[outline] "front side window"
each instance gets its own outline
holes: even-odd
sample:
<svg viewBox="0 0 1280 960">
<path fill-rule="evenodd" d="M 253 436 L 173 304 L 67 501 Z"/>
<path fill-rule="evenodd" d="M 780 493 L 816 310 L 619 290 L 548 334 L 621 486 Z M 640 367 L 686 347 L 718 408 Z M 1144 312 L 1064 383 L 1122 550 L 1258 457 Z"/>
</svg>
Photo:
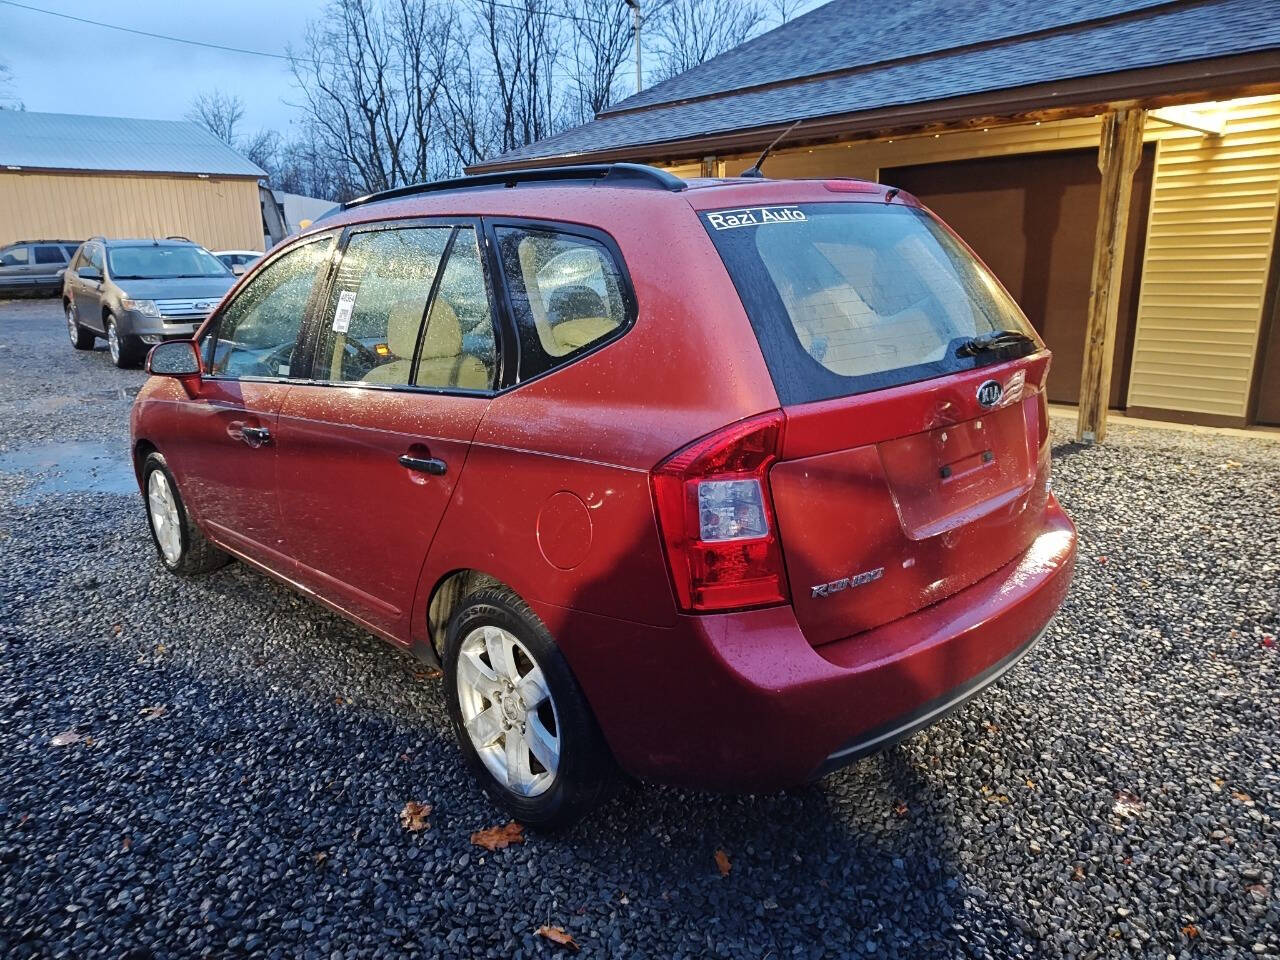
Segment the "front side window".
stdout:
<svg viewBox="0 0 1280 960">
<path fill-rule="evenodd" d="M 353 234 L 348 244 L 322 325 L 316 376 L 331 382 L 357 382 L 395 386 L 483 389 L 491 387 L 495 353 L 492 317 L 474 229 L 470 227 L 430 226 L 383 229 Z"/>
<path fill-rule="evenodd" d="M 626 289 L 621 270 L 609 249 L 598 240 L 545 228 L 499 226 L 495 228 L 503 271 L 521 340 L 521 380 L 548 370 L 611 337 L 626 324 L 628 312 Z"/>
<path fill-rule="evenodd" d="M 202 248 L 194 246 L 181 246 L 139 245 L 135 246 L 113 246 L 108 255 L 108 265 L 113 279 L 159 279 L 213 277 L 226 277 L 229 271 L 217 258 Z"/>
<path fill-rule="evenodd" d="M 22 266 L 29 263 L 29 248 L 25 246 L 16 246 L 0 251 L 0 266 Z"/>
<path fill-rule="evenodd" d="M 98 276 L 102 276 L 104 264 L 102 247 L 97 244 L 91 244 L 87 249 L 82 266 L 87 266 L 97 273 Z"/>
<path fill-rule="evenodd" d="M 982 361 L 956 350 L 970 339 L 1004 329 L 1026 334 L 1031 349 L 1035 335 L 1016 305 L 992 275 L 938 221 L 920 209 L 898 205 L 833 202 L 707 212 L 701 218 L 722 257 L 746 309 L 782 402 L 800 403 L 858 393 L 970 369 Z"/>
<path fill-rule="evenodd" d="M 284 253 L 254 276 L 221 311 L 203 346 L 206 369 L 215 376 L 280 378 L 300 375 L 293 370 L 293 356 L 310 297 L 318 274 L 327 262 L 332 238 L 324 237 L 309 241 Z"/>
</svg>

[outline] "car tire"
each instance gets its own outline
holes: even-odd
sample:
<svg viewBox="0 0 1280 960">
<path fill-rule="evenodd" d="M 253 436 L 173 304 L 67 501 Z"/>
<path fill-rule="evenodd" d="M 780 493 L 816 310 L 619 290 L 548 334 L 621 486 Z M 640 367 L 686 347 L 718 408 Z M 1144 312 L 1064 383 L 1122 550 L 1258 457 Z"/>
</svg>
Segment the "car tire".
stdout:
<svg viewBox="0 0 1280 960">
<path fill-rule="evenodd" d="M 485 588 L 467 597 L 451 617 L 447 629 L 444 655 L 447 706 L 462 752 L 486 792 L 517 821 L 530 826 L 550 829 L 569 826 L 599 804 L 617 781 L 617 769 L 585 697 L 566 660 L 543 623 L 515 593 L 505 588 Z"/>
<path fill-rule="evenodd" d="M 69 303 L 64 306 L 69 339 L 74 349 L 83 351 L 92 350 L 96 341 L 96 337 L 92 332 L 85 329 L 79 324 L 74 304 Z"/>
<path fill-rule="evenodd" d="M 145 347 L 138 337 L 119 334 L 117 322 L 109 313 L 105 322 L 105 329 L 109 352 L 112 362 L 119 368 L 125 369 L 137 367 L 145 357 Z"/>
<path fill-rule="evenodd" d="M 208 541 L 190 517 L 178 492 L 177 485 L 163 456 L 153 451 L 145 459 L 142 470 L 142 486 L 149 528 L 160 560 L 170 572 L 183 576 L 191 576 L 209 572 L 229 564 L 231 557 Z"/>
</svg>

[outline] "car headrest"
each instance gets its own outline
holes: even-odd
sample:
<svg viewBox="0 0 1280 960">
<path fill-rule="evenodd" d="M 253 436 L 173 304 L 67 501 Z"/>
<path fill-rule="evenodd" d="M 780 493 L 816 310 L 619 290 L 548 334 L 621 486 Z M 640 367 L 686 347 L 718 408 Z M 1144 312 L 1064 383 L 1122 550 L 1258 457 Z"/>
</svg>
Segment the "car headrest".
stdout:
<svg viewBox="0 0 1280 960">
<path fill-rule="evenodd" d="M 448 302 L 438 297 L 431 309 L 421 355 L 422 359 L 435 359 L 456 357 L 462 353 L 462 339 L 461 326 L 455 311 Z"/>
</svg>

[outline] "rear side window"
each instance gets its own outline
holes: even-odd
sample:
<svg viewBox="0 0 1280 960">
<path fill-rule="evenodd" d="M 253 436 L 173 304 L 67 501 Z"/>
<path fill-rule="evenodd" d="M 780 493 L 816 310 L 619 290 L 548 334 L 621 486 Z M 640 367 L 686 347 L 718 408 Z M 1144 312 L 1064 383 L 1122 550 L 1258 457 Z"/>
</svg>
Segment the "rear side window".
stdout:
<svg viewBox="0 0 1280 960">
<path fill-rule="evenodd" d="M 29 264 L 29 248 L 25 246 L 16 246 L 0 251 L 0 266 L 19 266 Z"/>
<path fill-rule="evenodd" d="M 38 264 L 62 264 L 67 260 L 60 247 L 54 246 L 37 246 L 35 249 L 35 262 Z"/>
<path fill-rule="evenodd" d="M 936 219 L 914 207 L 865 203 L 823 203 L 794 206 L 738 209 L 703 213 L 704 224 L 723 258 L 751 320 L 782 402 L 799 403 L 864 392 L 974 368 L 978 358 L 956 356 L 956 348 L 971 338 L 999 330 L 1015 330 L 1034 337 L 1028 322 L 992 275 Z"/>
<path fill-rule="evenodd" d="M 495 352 L 492 317 L 473 227 L 431 226 L 374 230 L 354 234 L 349 241 L 323 324 L 315 376 L 331 382 L 355 382 L 485 390 L 491 386 Z"/>
<path fill-rule="evenodd" d="M 617 334 L 626 324 L 631 311 L 629 292 L 620 267 L 611 250 L 601 241 L 585 236 L 542 227 L 496 226 L 495 233 L 521 347 L 520 378 L 525 380 L 562 364 Z"/>
</svg>

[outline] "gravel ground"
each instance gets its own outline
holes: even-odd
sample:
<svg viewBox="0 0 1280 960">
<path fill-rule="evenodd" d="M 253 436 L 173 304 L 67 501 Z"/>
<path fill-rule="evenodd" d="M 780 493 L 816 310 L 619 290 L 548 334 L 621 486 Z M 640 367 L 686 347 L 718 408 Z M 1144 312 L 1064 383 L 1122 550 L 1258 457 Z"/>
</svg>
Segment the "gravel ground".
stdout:
<svg viewBox="0 0 1280 960">
<path fill-rule="evenodd" d="M 909 742 L 802 790 L 772 796 L 727 797 L 631 786 L 579 828 L 488 854 L 470 843 L 472 831 L 503 822 L 465 773 L 447 725 L 440 684 L 415 661 L 238 565 L 192 582 L 166 575 L 151 550 L 139 497 L 126 484 L 127 405 L 143 374 L 114 370 L 104 352 L 75 354 L 67 343 L 54 302 L 0 303 L 0 956 L 374 956 L 531 957 L 564 952 L 534 932 L 541 924 L 563 927 L 590 957 L 1280 957 L 1280 903 L 1277 898 L 1280 695 L 1280 443 L 1116 426 L 1103 449 L 1058 443 L 1055 488 L 1081 529 L 1077 584 L 1043 644 L 993 691 Z M 411 834 L 397 819 L 407 800 L 433 805 L 429 829 Z M 716 850 L 728 854 L 730 874 L 717 870 Z"/>
</svg>

